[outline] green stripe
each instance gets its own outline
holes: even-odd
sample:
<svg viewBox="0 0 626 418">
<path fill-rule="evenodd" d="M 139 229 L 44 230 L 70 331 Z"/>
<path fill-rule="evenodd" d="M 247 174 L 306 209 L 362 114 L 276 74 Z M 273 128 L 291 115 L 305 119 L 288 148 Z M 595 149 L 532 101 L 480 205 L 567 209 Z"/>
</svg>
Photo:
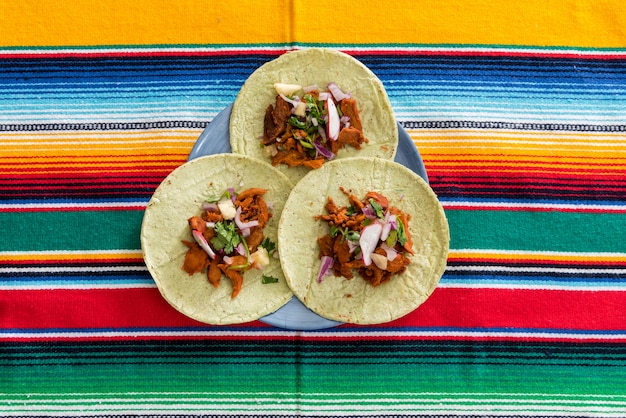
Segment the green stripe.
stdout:
<svg viewBox="0 0 626 418">
<path fill-rule="evenodd" d="M 140 249 L 139 237 L 143 215 L 143 211 L 135 210 L 124 210 L 114 211 L 105 211 L 17 212 L 0 212 L 0 229 L 3 233 L 4 239 L 0 241 L 0 251 L 90 250 L 131 249 Z"/>
<path fill-rule="evenodd" d="M 378 344 L 355 343 L 340 345 L 308 342 L 252 342 L 246 341 L 218 342 L 205 341 L 195 344 L 170 342 L 110 344 L 5 344 L 0 351 L 0 393 L 17 395 L 27 393 L 90 393 L 94 391 L 117 393 L 132 392 L 237 392 L 258 393 L 263 392 L 317 394 L 372 393 L 437 392 L 462 394 L 466 392 L 493 393 L 592 395 L 596 396 L 623 395 L 623 384 L 626 380 L 626 348 L 620 345 L 548 344 L 450 344 L 446 343 Z"/>
<path fill-rule="evenodd" d="M 450 227 L 451 249 L 491 249 L 543 251 L 604 252 L 626 252 L 626 216 L 619 214 L 606 214 L 563 212 L 480 211 L 446 210 Z M 143 212 L 135 210 L 119 211 L 16 212 L 0 212 L 0 227 L 10 239 L 0 241 L 0 251 L 83 250 L 140 249 L 139 237 Z"/>
<path fill-rule="evenodd" d="M 468 211 L 458 210 L 447 210 L 446 214 L 449 220 L 451 239 L 450 247 L 454 249 L 490 249 L 513 250 L 546 251 L 600 252 L 626 252 L 626 217 L 622 214 L 596 214 L 598 213 L 501 211 L 477 210 Z"/>
</svg>

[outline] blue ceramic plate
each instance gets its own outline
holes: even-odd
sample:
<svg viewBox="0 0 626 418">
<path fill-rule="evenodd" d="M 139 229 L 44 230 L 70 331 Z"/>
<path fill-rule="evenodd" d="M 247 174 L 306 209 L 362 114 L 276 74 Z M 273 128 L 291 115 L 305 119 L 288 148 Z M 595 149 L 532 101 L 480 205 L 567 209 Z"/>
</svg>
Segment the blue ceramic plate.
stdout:
<svg viewBox="0 0 626 418">
<path fill-rule="evenodd" d="M 342 324 L 340 322 L 329 320 L 320 316 L 307 308 L 294 296 L 290 301 L 277 311 L 260 319 L 263 323 L 290 330 L 315 330 L 329 328 Z M 189 156 L 188 160 L 207 155 L 232 152 L 230 144 L 229 130 L 230 116 L 232 108 L 232 104 L 217 115 L 205 129 L 196 142 Z M 398 150 L 396 154 L 395 161 L 405 166 L 413 171 L 428 182 L 427 174 L 422 160 L 416 147 L 407 132 L 398 124 L 399 141 Z"/>
</svg>

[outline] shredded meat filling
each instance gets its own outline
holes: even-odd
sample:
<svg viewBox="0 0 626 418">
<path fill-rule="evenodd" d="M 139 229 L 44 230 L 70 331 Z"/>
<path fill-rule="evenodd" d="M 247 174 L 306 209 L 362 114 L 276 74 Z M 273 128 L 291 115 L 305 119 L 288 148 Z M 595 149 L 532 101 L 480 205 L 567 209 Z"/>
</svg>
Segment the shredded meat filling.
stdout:
<svg viewBox="0 0 626 418">
<path fill-rule="evenodd" d="M 330 228 L 329 234 L 319 237 L 317 241 L 319 249 L 318 258 L 329 257 L 333 258 L 333 264 L 332 271 L 334 276 L 349 279 L 353 279 L 355 271 L 372 286 L 378 286 L 390 280 L 397 274 L 402 274 L 410 263 L 407 254 L 413 254 L 412 242 L 408 228 L 410 217 L 398 208 L 390 205 L 388 199 L 381 193 L 369 191 L 362 201 L 345 188 L 339 188 L 348 198 L 349 206 L 338 206 L 333 199 L 329 196 L 325 205 L 326 214 L 316 215 L 316 219 L 326 222 Z M 387 238 L 384 243 L 381 239 L 372 253 L 386 261 L 380 265 L 374 262 L 366 266 L 361 252 L 359 237 L 363 229 L 375 222 L 383 224 L 394 214 L 397 220 L 394 224 L 396 241 Z M 382 216 L 377 215 L 373 218 L 372 202 L 379 206 Z M 393 252 L 393 257 L 389 256 L 388 251 Z M 399 225 L 403 225 L 401 232 Z"/>
<path fill-rule="evenodd" d="M 182 269 L 190 275 L 206 271 L 207 279 L 216 289 L 220 284 L 222 276 L 226 276 L 232 284 L 231 298 L 235 298 L 242 289 L 245 272 L 254 266 L 247 257 L 239 254 L 240 250 L 233 248 L 232 253 L 227 253 L 222 249 L 215 249 L 212 257 L 197 241 L 182 240 L 183 244 L 188 247 L 183 264 Z M 251 226 L 245 234 L 237 229 L 236 235 L 240 241 L 244 240 L 249 254 L 256 252 L 265 239 L 264 230 L 272 215 L 263 197 L 267 190 L 262 188 L 249 188 L 236 195 L 233 203 L 239 212 L 239 220 L 243 223 L 257 221 L 257 226 Z M 223 215 L 219 211 L 206 209 L 198 216 L 193 216 L 188 219 L 190 229 L 201 233 L 207 245 L 211 246 L 214 238 L 218 238 L 215 227 L 208 227 L 209 224 L 229 222 L 234 226 L 234 220 L 226 221 Z M 229 238 L 235 239 L 234 235 Z"/>
<path fill-rule="evenodd" d="M 301 112 L 297 112 L 293 104 L 285 100 L 281 95 L 277 95 L 274 104 L 269 104 L 266 109 L 264 118 L 262 144 L 267 147 L 271 147 L 271 163 L 275 166 L 282 164 L 292 167 L 304 166 L 316 170 L 347 146 L 359 149 L 368 141 L 364 135 L 356 100 L 346 97 L 336 103 L 338 111 L 337 117 L 343 116 L 338 137 L 334 139 L 327 138 L 326 126 L 330 117 L 317 89 L 306 93 L 302 103 L 306 103 L 307 109 L 304 117 Z"/>
</svg>

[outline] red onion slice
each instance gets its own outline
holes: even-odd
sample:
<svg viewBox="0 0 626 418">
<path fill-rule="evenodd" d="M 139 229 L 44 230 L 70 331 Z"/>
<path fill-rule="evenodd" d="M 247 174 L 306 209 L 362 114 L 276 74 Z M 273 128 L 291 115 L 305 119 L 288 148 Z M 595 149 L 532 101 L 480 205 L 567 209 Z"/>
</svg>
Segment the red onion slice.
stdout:
<svg viewBox="0 0 626 418">
<path fill-rule="evenodd" d="M 259 224 L 258 220 L 255 220 L 247 222 L 242 222 L 240 218 L 242 210 L 240 206 L 238 206 L 236 210 L 236 214 L 234 219 L 237 226 L 242 232 L 246 229 L 248 229 L 259 225 Z"/>
<path fill-rule="evenodd" d="M 202 209 L 211 212 L 219 212 L 219 209 L 216 203 L 210 203 L 206 202 L 202 204 Z"/>
<path fill-rule="evenodd" d="M 280 93 L 280 97 L 287 102 L 293 106 L 293 108 L 296 108 L 300 102 L 299 98 L 298 100 L 291 99 L 284 95 L 285 94 Z"/>
<path fill-rule="evenodd" d="M 203 250 L 208 254 L 211 259 L 215 259 L 216 255 L 205 238 L 204 237 L 200 232 L 196 230 L 192 230 L 192 235 L 194 239 Z"/>
<path fill-rule="evenodd" d="M 370 204 L 366 204 L 362 209 L 362 212 L 367 218 L 372 220 L 377 218 L 376 212 L 374 210 Z"/>
<path fill-rule="evenodd" d="M 334 158 L 335 154 L 331 151 L 326 148 L 316 139 L 313 144 L 318 153 L 325 157 L 326 159 L 330 160 Z"/>
<path fill-rule="evenodd" d="M 331 93 L 335 99 L 335 100 L 339 102 L 345 98 L 349 98 L 351 97 L 349 93 L 345 93 L 333 82 L 332 82 L 327 85 L 328 89 Z"/>
<path fill-rule="evenodd" d="M 301 89 L 305 92 L 303 93 L 309 93 L 312 91 L 319 91 L 318 85 L 316 84 L 313 84 L 306 86 Z"/>
<path fill-rule="evenodd" d="M 397 257 L 398 253 L 394 248 L 387 246 L 387 244 L 383 242 L 381 245 L 381 247 L 386 253 L 387 259 L 390 261 L 392 261 Z"/>
<path fill-rule="evenodd" d="M 321 258 L 321 262 L 320 267 L 317 278 L 317 283 L 321 283 L 324 276 L 329 275 L 334 264 L 334 260 L 332 257 L 326 256 L 322 256 Z"/>
</svg>

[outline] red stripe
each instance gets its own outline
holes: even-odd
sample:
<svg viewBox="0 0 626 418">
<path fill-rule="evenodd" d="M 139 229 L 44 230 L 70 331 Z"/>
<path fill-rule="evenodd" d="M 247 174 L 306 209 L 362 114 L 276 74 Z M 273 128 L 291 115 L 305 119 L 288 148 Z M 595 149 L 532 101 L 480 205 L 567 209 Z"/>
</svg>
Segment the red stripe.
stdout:
<svg viewBox="0 0 626 418">
<path fill-rule="evenodd" d="M 424 328 L 481 329 L 528 329 L 598 331 L 626 331 L 626 292 L 614 291 L 588 291 L 505 289 L 470 289 L 438 288 L 422 306 L 412 313 L 391 323 L 368 327 L 372 330 L 383 330 L 390 327 Z M 37 329 L 72 329 L 91 330 L 114 329 L 198 327 L 204 325 L 179 313 L 169 305 L 154 288 L 131 289 L 45 290 L 9 290 L 0 292 L 0 304 L 2 308 L 1 327 L 6 330 Z"/>
</svg>

